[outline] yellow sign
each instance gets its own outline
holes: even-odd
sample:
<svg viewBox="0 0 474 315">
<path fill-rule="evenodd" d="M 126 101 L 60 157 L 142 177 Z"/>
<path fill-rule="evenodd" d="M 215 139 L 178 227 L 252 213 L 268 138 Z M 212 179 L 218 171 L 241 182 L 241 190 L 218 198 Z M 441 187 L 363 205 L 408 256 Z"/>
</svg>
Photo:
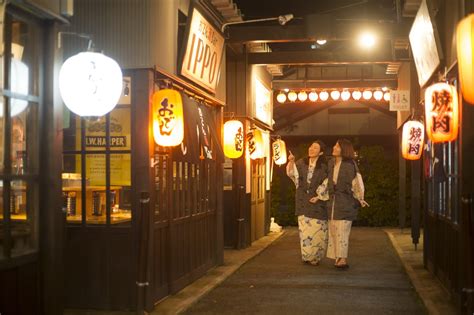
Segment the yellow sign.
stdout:
<svg viewBox="0 0 474 315">
<path fill-rule="evenodd" d="M 110 149 L 112 153 L 115 151 L 131 151 L 131 146 L 130 107 L 116 107 L 110 114 Z M 131 153 L 118 153 L 110 155 L 110 175 L 111 185 L 124 186 L 131 186 Z M 106 149 L 105 116 L 95 120 L 87 120 L 85 126 L 85 149 L 88 151 L 103 151 Z M 105 154 L 100 153 L 96 154 L 88 154 L 83 156 L 86 160 L 86 177 L 90 186 L 105 186 L 106 182 L 106 163 Z M 81 132 L 80 128 L 76 128 L 76 150 L 81 150 Z M 76 161 L 77 169 L 80 173 L 81 167 L 81 161 L 79 155 Z M 77 115 L 76 126 L 80 126 L 80 117 Z"/>
<path fill-rule="evenodd" d="M 184 56 L 181 70 L 181 74 L 192 81 L 215 93 L 218 80 L 224 42 L 224 38 L 219 31 L 210 24 L 201 14 L 196 8 L 194 8 L 189 31 L 185 55 Z"/>
</svg>

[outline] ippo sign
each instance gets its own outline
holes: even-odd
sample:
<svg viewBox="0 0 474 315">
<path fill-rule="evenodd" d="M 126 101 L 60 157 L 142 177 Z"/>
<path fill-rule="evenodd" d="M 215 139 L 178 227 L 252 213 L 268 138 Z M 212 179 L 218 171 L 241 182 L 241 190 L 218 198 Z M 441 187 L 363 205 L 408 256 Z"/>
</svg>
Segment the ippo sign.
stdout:
<svg viewBox="0 0 474 315">
<path fill-rule="evenodd" d="M 196 8 L 194 8 L 188 35 L 186 50 L 183 61 L 181 71 L 182 75 L 196 83 L 215 93 L 224 44 L 224 38 L 217 29 L 212 26 L 199 12 Z"/>
</svg>

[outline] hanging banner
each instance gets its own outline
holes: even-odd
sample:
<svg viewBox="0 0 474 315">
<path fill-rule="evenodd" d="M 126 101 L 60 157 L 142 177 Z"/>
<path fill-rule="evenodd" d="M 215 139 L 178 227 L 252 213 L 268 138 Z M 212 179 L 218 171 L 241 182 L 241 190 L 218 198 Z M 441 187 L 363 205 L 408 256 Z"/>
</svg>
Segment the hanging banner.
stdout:
<svg viewBox="0 0 474 315">
<path fill-rule="evenodd" d="M 206 19 L 196 8 L 193 8 L 188 29 L 186 48 L 182 62 L 180 74 L 215 94 L 219 76 L 220 67 L 224 45 L 224 38 L 218 30 L 210 23 Z"/>
</svg>

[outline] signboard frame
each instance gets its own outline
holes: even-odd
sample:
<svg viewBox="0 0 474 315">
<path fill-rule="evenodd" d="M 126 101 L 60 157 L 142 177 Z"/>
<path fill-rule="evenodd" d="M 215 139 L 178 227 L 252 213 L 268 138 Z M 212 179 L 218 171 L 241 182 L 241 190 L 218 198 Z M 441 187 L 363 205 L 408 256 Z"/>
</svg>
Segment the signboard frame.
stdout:
<svg viewBox="0 0 474 315">
<path fill-rule="evenodd" d="M 178 70 L 180 76 L 206 90 L 214 95 L 216 94 L 216 90 L 220 79 L 222 59 L 223 59 L 225 47 L 225 37 L 220 31 L 218 24 L 213 18 L 206 14 L 206 10 L 195 1 L 191 1 L 188 13 L 185 34 L 183 40 L 182 48 L 179 54 L 178 63 Z M 199 15 L 205 20 L 216 36 L 220 36 L 222 40 L 222 46 L 217 55 L 216 67 L 217 67 L 214 81 L 215 83 L 211 86 L 196 78 L 184 70 L 188 49 L 188 43 L 191 32 L 191 27 L 193 23 L 193 18 L 200 18 L 196 16 Z"/>
</svg>

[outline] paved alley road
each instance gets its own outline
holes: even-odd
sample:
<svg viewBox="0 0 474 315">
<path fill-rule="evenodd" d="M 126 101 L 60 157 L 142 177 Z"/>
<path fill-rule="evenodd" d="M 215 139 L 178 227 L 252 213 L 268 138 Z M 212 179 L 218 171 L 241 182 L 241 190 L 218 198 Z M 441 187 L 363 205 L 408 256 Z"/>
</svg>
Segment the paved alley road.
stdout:
<svg viewBox="0 0 474 315">
<path fill-rule="evenodd" d="M 410 282 L 397 255 L 385 233 L 381 229 L 367 228 L 353 228 L 350 240 L 349 259 L 350 268 L 346 271 L 341 271 L 333 267 L 331 260 L 324 260 L 321 266 L 302 265 L 299 254 L 298 235 L 297 228 L 289 228 L 286 233 L 260 254 L 245 264 L 241 268 L 189 309 L 185 314 L 362 314 L 425 314 L 425 310 Z"/>
</svg>

